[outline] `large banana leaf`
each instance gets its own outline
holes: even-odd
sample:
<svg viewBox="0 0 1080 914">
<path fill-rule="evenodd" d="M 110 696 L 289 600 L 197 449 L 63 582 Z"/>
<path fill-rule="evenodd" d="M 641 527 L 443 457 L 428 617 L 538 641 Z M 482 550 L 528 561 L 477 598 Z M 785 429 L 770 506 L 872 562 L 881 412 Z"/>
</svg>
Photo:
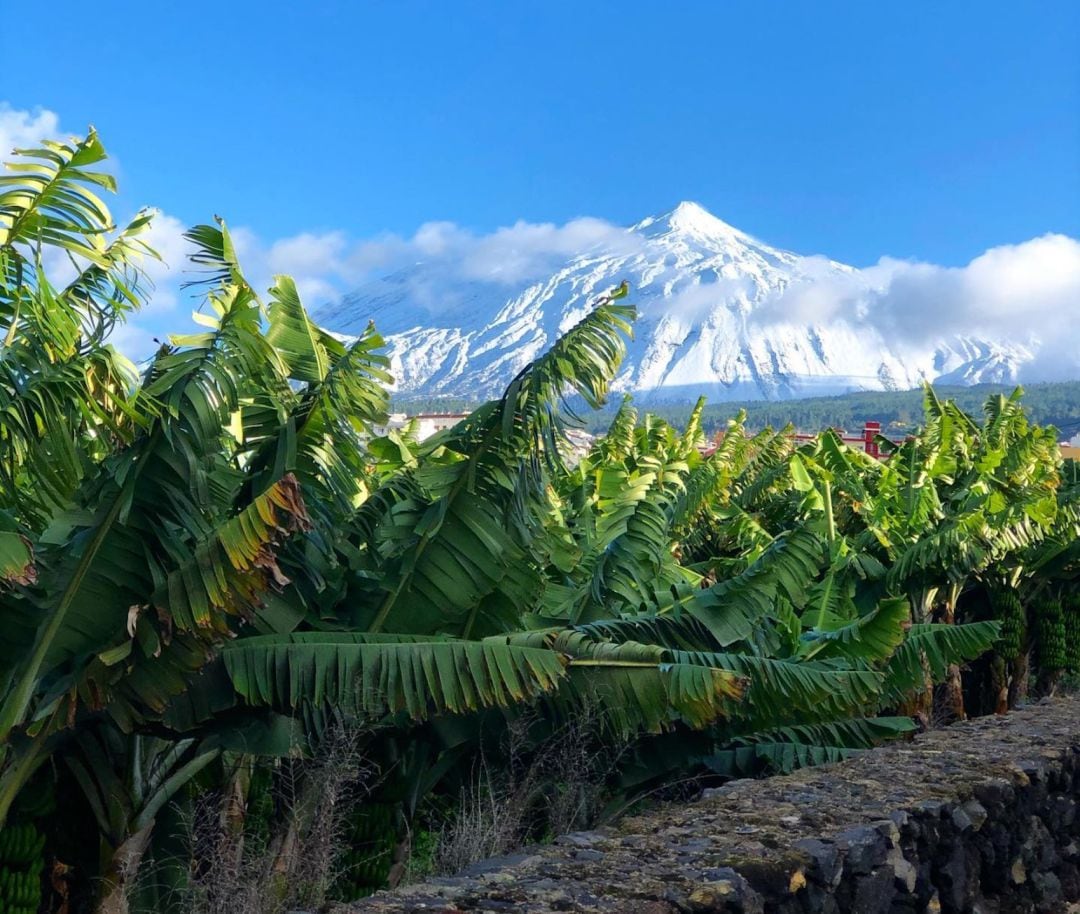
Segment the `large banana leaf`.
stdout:
<svg viewBox="0 0 1080 914">
<path fill-rule="evenodd" d="M 903 700 L 911 691 L 924 688 L 927 674 L 936 682 L 943 679 L 951 665 L 974 659 L 987 651 L 997 640 L 1000 634 L 1000 623 L 991 621 L 956 624 L 927 623 L 912 625 L 904 642 L 895 652 L 884 669 L 885 677 L 886 695 L 895 702 Z"/>
<path fill-rule="evenodd" d="M 727 777 L 742 777 L 761 774 L 763 770 L 780 773 L 789 772 L 797 768 L 837 762 L 889 740 L 911 732 L 916 728 L 913 721 L 906 717 L 851 718 L 851 719 L 818 724 L 787 726 L 760 732 L 737 739 L 733 745 L 705 757 L 704 763 L 712 772 Z"/>
<path fill-rule="evenodd" d="M 293 710 L 305 703 L 317 705 L 330 702 L 368 716 L 404 712 L 413 720 L 424 720 L 435 713 L 461 713 L 492 707 L 507 707 L 551 692 L 566 675 L 566 657 L 548 650 L 493 642 L 412 639 L 356 633 L 310 632 L 281 636 L 260 636 L 240 639 L 226 646 L 221 655 L 235 690 L 249 703 Z"/>
<path fill-rule="evenodd" d="M 471 637 L 508 630 L 507 619 L 528 609 L 539 573 L 525 549 L 530 538 L 528 531 L 547 499 L 545 466 L 558 466 L 562 423 L 558 410 L 564 391 L 573 390 L 595 405 L 601 401 L 625 351 L 624 339 L 633 310 L 608 301 L 600 304 L 511 382 L 503 396 L 425 445 L 420 467 L 407 473 L 412 483 L 411 499 L 395 501 L 391 517 L 381 519 L 376 532 L 386 537 L 367 546 L 384 557 L 377 570 L 388 588 L 370 624 L 370 631 L 449 631 Z"/>
<path fill-rule="evenodd" d="M 910 604 L 906 598 L 888 598 L 879 602 L 873 610 L 850 621 L 811 630 L 803 635 L 803 651 L 805 656 L 823 659 L 831 657 L 844 657 L 874 662 L 887 660 L 904 641 L 910 615 Z"/>
<path fill-rule="evenodd" d="M 802 605 L 807 589 L 815 579 L 821 567 L 823 554 L 821 540 L 812 530 L 803 528 L 777 539 L 747 570 L 736 576 L 719 582 L 695 596 L 684 609 L 708 629 L 719 644 L 726 647 L 749 638 L 760 621 L 775 614 L 777 600 L 783 599 L 794 605 Z"/>
<path fill-rule="evenodd" d="M 747 694 L 748 706 L 742 715 L 759 726 L 768 721 L 789 721 L 796 717 L 808 721 L 841 716 L 875 708 L 879 702 L 883 675 L 867 668 L 849 668 L 840 663 L 757 657 L 751 654 L 683 651 L 673 652 L 676 659 L 685 662 L 729 669 L 745 677 L 749 683 Z"/>
<path fill-rule="evenodd" d="M 617 642 L 595 640 L 590 630 L 577 628 L 540 630 L 491 639 L 529 647 L 545 647 L 569 658 L 569 693 L 575 702 L 588 701 L 594 704 L 614 731 L 626 736 L 642 730 L 655 733 L 668 729 L 680 722 L 698 730 L 736 712 L 746 685 L 744 677 L 722 665 L 722 658 L 672 651 L 659 645 L 625 640 Z"/>
</svg>

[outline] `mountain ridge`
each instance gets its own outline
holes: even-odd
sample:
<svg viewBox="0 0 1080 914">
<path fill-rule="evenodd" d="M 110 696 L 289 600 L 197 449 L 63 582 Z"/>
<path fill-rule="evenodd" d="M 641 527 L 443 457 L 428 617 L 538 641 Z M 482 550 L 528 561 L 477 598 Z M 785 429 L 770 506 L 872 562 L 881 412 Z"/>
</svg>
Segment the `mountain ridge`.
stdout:
<svg viewBox="0 0 1080 914">
<path fill-rule="evenodd" d="M 497 394 L 516 372 L 586 314 L 600 293 L 626 279 L 640 315 L 625 361 L 613 385 L 644 400 L 683 401 L 704 394 L 714 400 L 783 399 L 867 390 L 908 390 L 925 380 L 962 384 L 1012 381 L 1031 354 L 1019 345 L 968 337 L 938 341 L 931 347 L 901 346 L 867 323 L 838 319 L 823 323 L 804 323 L 789 317 L 799 296 L 834 286 L 871 295 L 872 283 L 859 269 L 821 256 L 805 256 L 773 247 L 727 223 L 692 201 L 684 201 L 666 213 L 649 217 L 570 256 L 547 276 L 513 285 L 494 270 L 487 276 L 456 276 L 445 261 L 420 262 L 371 282 L 315 315 L 331 331 L 356 334 L 371 318 L 387 339 L 397 398 L 451 396 L 481 399 Z"/>
</svg>

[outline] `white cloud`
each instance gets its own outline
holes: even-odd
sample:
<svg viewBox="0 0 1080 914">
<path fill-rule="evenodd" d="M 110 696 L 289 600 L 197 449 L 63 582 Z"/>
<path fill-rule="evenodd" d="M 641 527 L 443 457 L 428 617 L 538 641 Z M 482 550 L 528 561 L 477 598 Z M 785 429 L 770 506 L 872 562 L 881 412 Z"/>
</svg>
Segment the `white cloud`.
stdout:
<svg viewBox="0 0 1080 914">
<path fill-rule="evenodd" d="M 635 240 L 624 229 L 600 219 L 583 216 L 563 224 L 518 222 L 486 234 L 476 234 L 451 222 L 431 222 L 420 226 L 410 239 L 391 234 L 356 243 L 344 253 L 340 273 L 358 280 L 375 271 L 388 271 L 422 262 L 430 266 L 438 266 L 448 279 L 480 280 L 509 285 L 515 285 L 545 276 L 567 258 L 603 244 L 608 250 L 633 244 Z"/>
<path fill-rule="evenodd" d="M 949 332 L 996 334 L 1048 330 L 1046 320 L 1065 322 L 1071 310 L 1080 305 L 1080 242 L 1065 236 L 1050 234 L 1018 244 L 995 247 L 974 259 L 965 267 L 945 268 L 928 264 L 882 260 L 870 275 L 881 275 L 880 289 L 868 318 L 888 321 L 896 334 L 919 339 L 944 328 Z"/>
<path fill-rule="evenodd" d="M 305 233 L 274 242 L 267 251 L 267 262 L 273 272 L 294 275 L 304 275 L 341 272 L 341 258 L 347 247 L 347 241 L 343 232 L 329 232 L 320 234 Z"/>
<path fill-rule="evenodd" d="M 1080 365 L 1080 323 L 1075 320 L 1080 307 L 1080 241 L 1060 234 L 1048 234 L 1028 241 L 991 248 L 963 267 L 945 267 L 933 264 L 884 258 L 871 267 L 847 275 L 814 271 L 806 281 L 795 284 L 755 313 L 755 319 L 768 323 L 824 323 L 840 320 L 877 329 L 887 339 L 902 346 L 924 347 L 939 339 L 963 336 L 1020 343 L 1038 352 L 1035 361 L 1024 369 L 1028 377 L 1042 379 L 1075 376 Z"/>
<path fill-rule="evenodd" d="M 142 236 L 148 245 L 156 251 L 160 259 L 144 258 L 143 265 L 146 273 L 154 285 L 154 290 L 146 307 L 140 312 L 141 316 L 169 314 L 177 311 L 181 298 L 180 286 L 183 281 L 190 245 L 182 236 L 186 228 L 180 220 L 170 215 L 160 212 L 155 215 L 150 227 Z"/>
<path fill-rule="evenodd" d="M 478 236 L 458 232 L 456 249 L 447 253 L 460 255 L 462 277 L 511 284 L 539 278 L 558 266 L 561 261 L 601 244 L 607 249 L 634 243 L 625 230 L 599 219 L 579 218 L 559 226 L 549 223 L 535 224 L 519 221 L 510 227 L 500 228 L 488 235 Z"/>
<path fill-rule="evenodd" d="M 16 109 L 4 102 L 0 102 L 0 157 L 5 161 L 9 160 L 14 149 L 38 146 L 42 139 L 54 139 L 60 136 L 58 115 L 54 112 L 44 109 L 36 109 L 32 111 Z"/>
<path fill-rule="evenodd" d="M 748 279 L 724 277 L 712 282 L 703 282 L 696 284 L 687 284 L 682 288 L 675 287 L 670 298 L 655 298 L 652 303 L 641 306 L 641 313 L 655 319 L 666 315 L 676 318 L 684 324 L 689 324 L 704 320 L 713 312 L 718 301 L 737 299 L 746 300 L 752 291 L 752 285 Z M 675 270 L 667 275 L 676 280 Z M 654 284 L 658 280 L 654 277 Z"/>
</svg>

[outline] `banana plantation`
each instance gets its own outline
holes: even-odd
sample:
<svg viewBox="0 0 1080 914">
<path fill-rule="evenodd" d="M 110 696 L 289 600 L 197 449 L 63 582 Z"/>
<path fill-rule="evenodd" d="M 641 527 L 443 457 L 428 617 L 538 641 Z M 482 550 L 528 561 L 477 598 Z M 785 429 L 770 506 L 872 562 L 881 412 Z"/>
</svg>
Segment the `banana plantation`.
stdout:
<svg viewBox="0 0 1080 914">
<path fill-rule="evenodd" d="M 623 402 L 608 430 L 581 459 L 571 459 L 564 431 L 607 400 L 636 317 L 625 288 L 613 292 L 515 377 L 501 396 L 434 438 L 370 432 L 385 414 L 392 381 L 376 327 L 347 343 L 314 325 L 288 275 L 264 291 L 248 282 L 224 222 L 191 228 L 189 276 L 202 298 L 199 334 L 174 337 L 138 369 L 108 344 L 111 330 L 153 298 L 147 278 L 149 211 L 117 229 L 104 200 L 115 189 L 98 136 L 21 151 L 0 181 L 0 913 L 241 910 L 240 891 L 258 887 L 257 911 L 314 910 L 408 878 L 484 789 L 516 788 L 515 837 L 533 842 L 709 780 L 755 776 L 828 761 L 970 715 L 991 714 L 1067 685 L 1080 666 L 1080 601 L 1071 583 L 1080 570 L 1080 475 L 1060 457 L 1055 430 L 1029 423 L 1018 392 L 972 417 L 927 389 L 922 427 L 876 460 L 827 431 L 798 447 L 788 428 L 750 434 L 740 414 L 713 443 L 701 433 L 701 404 L 681 429 Z M 592 798 L 556 819 L 551 810 L 589 779 Z M 570 734 L 582 764 L 552 769 Z"/>
</svg>

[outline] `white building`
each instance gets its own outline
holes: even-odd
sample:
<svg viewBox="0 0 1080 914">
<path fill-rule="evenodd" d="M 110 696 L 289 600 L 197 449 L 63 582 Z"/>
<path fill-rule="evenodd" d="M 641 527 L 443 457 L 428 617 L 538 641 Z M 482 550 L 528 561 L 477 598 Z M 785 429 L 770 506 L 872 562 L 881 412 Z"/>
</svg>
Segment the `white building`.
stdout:
<svg viewBox="0 0 1080 914">
<path fill-rule="evenodd" d="M 582 429 L 571 428 L 566 430 L 566 437 L 569 444 L 568 451 L 565 456 L 569 465 L 574 466 L 587 454 L 594 444 L 596 437 Z"/>
<path fill-rule="evenodd" d="M 400 431 L 415 421 L 417 438 L 420 442 L 438 433 L 452 427 L 465 418 L 467 414 L 447 413 L 423 413 L 412 416 L 402 413 L 392 413 L 385 424 L 373 425 L 373 432 L 377 437 L 386 436 L 391 430 Z"/>
</svg>

